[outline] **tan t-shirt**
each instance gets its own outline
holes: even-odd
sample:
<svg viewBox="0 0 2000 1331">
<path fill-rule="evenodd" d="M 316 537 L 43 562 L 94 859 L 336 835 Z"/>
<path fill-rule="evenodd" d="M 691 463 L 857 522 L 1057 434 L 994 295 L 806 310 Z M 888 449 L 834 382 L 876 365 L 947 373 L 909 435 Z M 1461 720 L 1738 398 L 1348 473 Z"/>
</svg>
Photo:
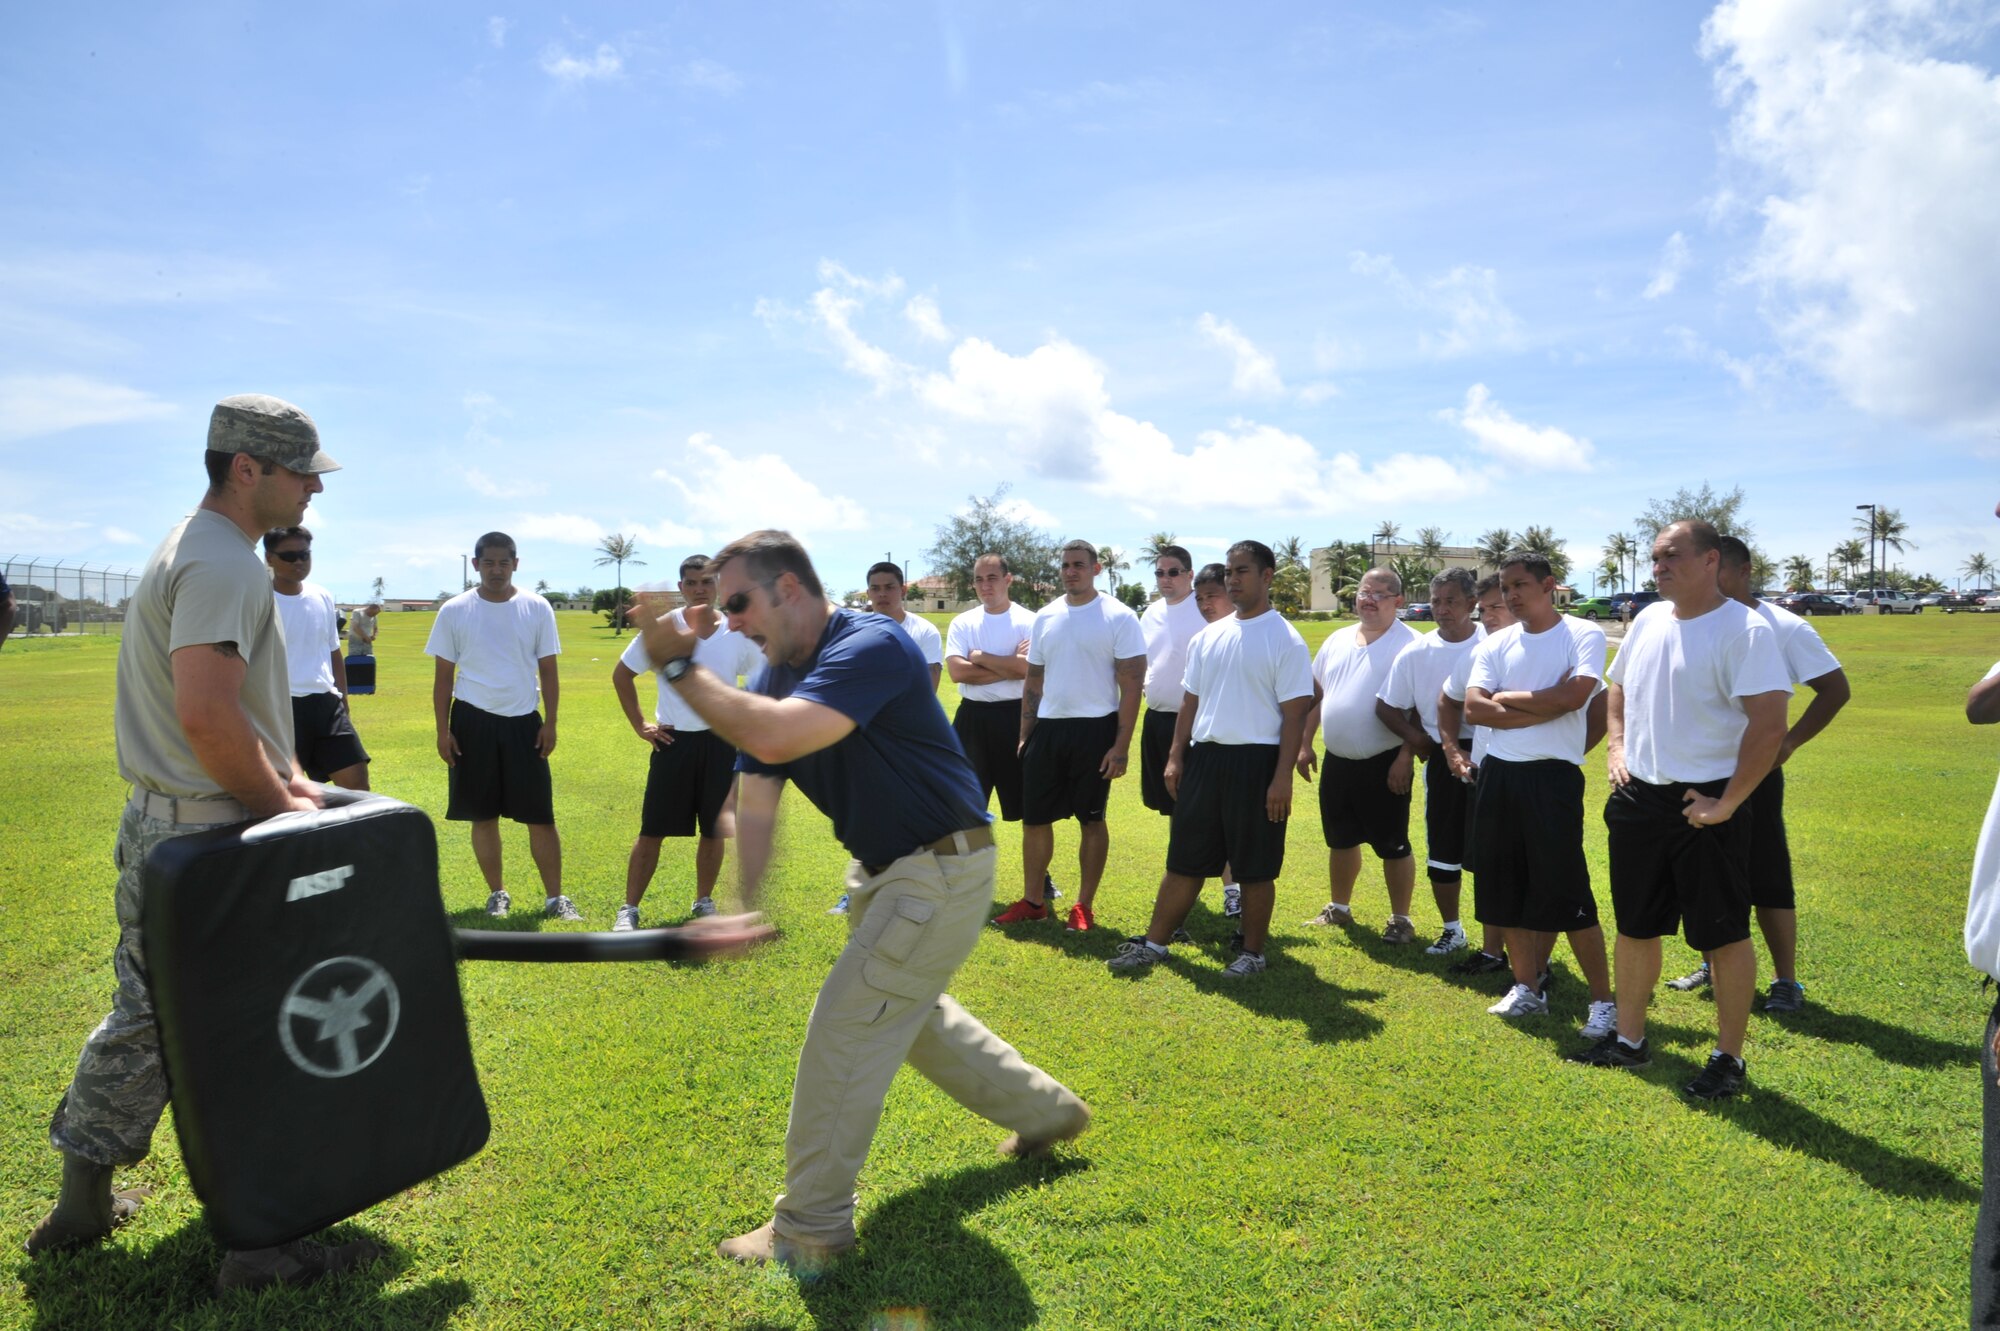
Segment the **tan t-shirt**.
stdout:
<svg viewBox="0 0 2000 1331">
<path fill-rule="evenodd" d="M 177 718 L 170 657 L 179 648 L 212 643 L 233 642 L 248 666 L 240 701 L 275 770 L 285 779 L 290 776 L 294 743 L 285 644 L 275 609 L 267 567 L 255 552 L 255 541 L 224 516 L 199 509 L 167 536 L 150 558 L 127 611 L 117 670 L 115 732 L 120 774 L 135 785 L 177 798 L 220 798 L 228 794 L 197 760 Z"/>
</svg>

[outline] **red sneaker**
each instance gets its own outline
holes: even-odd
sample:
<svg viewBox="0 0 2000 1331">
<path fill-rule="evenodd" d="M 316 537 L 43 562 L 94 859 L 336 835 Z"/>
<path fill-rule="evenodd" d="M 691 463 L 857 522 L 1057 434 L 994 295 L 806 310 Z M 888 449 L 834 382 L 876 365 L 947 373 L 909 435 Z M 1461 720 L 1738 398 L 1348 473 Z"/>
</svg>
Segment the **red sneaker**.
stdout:
<svg viewBox="0 0 2000 1331">
<path fill-rule="evenodd" d="M 1068 916 L 1067 930 L 1074 932 L 1086 932 L 1092 930 L 1095 926 L 1094 916 L 1090 908 L 1078 903 L 1071 906 Z"/>
<path fill-rule="evenodd" d="M 1047 919 L 1049 913 L 1046 905 L 1034 903 L 1022 898 L 993 919 L 991 923 L 998 925 L 1006 925 Z"/>
</svg>

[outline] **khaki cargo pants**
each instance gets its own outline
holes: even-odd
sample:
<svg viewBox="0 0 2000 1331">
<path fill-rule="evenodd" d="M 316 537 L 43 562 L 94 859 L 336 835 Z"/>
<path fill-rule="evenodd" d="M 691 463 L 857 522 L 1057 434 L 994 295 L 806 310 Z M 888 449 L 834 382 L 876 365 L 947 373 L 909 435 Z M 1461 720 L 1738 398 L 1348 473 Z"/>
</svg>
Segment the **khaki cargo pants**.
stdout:
<svg viewBox="0 0 2000 1331">
<path fill-rule="evenodd" d="M 857 863 L 849 866 L 849 939 L 816 1000 L 797 1071 L 786 1142 L 786 1188 L 775 1204 L 774 1229 L 789 1239 L 839 1246 L 853 1242 L 854 1183 L 871 1145 L 889 1085 L 905 1061 L 966 1108 L 1025 1137 L 1047 1137 L 1073 1130 L 1083 1102 L 1022 1056 L 942 992 L 985 928 L 993 894 L 996 850 L 991 845 L 965 854 L 912 853 L 870 877 Z"/>
</svg>

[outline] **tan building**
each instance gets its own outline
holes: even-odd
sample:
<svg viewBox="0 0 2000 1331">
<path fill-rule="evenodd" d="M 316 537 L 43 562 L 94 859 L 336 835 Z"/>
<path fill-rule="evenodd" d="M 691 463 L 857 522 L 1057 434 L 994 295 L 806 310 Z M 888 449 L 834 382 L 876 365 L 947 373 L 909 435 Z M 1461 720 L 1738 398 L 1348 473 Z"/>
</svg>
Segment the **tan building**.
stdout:
<svg viewBox="0 0 2000 1331">
<path fill-rule="evenodd" d="M 928 613 L 958 614 L 980 603 L 976 599 L 960 600 L 954 594 L 948 577 L 934 574 L 910 582 L 906 587 L 905 604 L 907 609 Z"/>
<path fill-rule="evenodd" d="M 1310 552 L 1311 594 L 1309 608 L 1314 611 L 1338 611 L 1353 608 L 1343 605 L 1334 594 L 1323 560 L 1326 547 L 1316 547 Z M 1478 548 L 1448 545 L 1441 547 L 1436 559 L 1424 561 L 1435 565 L 1438 570 L 1456 567 L 1469 569 L 1477 581 L 1498 570 L 1485 562 Z M 1409 542 L 1373 546 L 1371 566 L 1391 565 L 1398 556 L 1418 557 L 1417 547 Z M 1557 605 L 1568 605 L 1575 595 L 1573 588 L 1559 584 L 1553 596 Z M 1427 588 L 1406 588 L 1405 602 L 1421 602 L 1427 598 Z M 1349 543 L 1357 545 L 1365 552 L 1370 550 L 1366 542 Z"/>
</svg>

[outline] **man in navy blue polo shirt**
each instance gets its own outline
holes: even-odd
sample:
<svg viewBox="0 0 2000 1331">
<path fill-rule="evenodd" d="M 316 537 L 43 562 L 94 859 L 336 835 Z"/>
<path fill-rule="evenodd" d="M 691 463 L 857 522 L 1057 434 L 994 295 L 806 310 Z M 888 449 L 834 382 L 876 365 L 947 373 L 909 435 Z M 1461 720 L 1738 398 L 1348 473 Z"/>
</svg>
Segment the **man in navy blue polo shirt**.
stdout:
<svg viewBox="0 0 2000 1331">
<path fill-rule="evenodd" d="M 730 543 L 715 557 L 718 601 L 730 625 L 760 645 L 768 664 L 749 690 L 741 690 L 690 663 L 701 611 L 690 609 L 686 632 L 661 617 L 645 629 L 647 652 L 679 696 L 739 751 L 738 847 L 745 905 L 753 906 L 770 857 L 782 784 L 789 779 L 832 820 L 835 834 L 851 854 L 849 939 L 818 995 L 799 1062 L 787 1135 L 785 1187 L 769 1223 L 720 1245 L 721 1254 L 749 1264 L 773 1260 L 813 1270 L 854 1245 L 853 1185 L 871 1144 L 888 1086 L 905 1061 L 966 1107 L 1013 1132 L 999 1148 L 1007 1156 L 1038 1153 L 1085 1130 L 1091 1112 L 1077 1096 L 1032 1065 L 943 992 L 977 940 L 993 896 L 996 851 L 982 792 L 932 689 L 930 673 L 917 646 L 892 621 L 830 606 L 805 550 L 785 531 L 759 531 Z"/>
</svg>

